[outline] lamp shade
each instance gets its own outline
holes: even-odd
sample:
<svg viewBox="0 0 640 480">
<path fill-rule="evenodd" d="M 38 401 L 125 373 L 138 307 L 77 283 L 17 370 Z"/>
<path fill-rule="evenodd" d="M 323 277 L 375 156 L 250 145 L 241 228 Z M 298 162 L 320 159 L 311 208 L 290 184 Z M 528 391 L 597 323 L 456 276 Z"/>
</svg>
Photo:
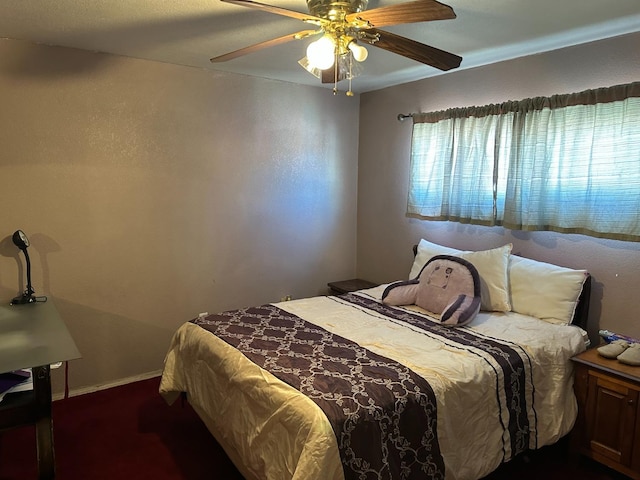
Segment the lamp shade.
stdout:
<svg viewBox="0 0 640 480">
<path fill-rule="evenodd" d="M 21 230 L 16 230 L 18 231 L 15 231 L 12 237 L 13 242 L 19 249 L 24 250 L 30 245 L 29 241 L 25 233 Z"/>
</svg>

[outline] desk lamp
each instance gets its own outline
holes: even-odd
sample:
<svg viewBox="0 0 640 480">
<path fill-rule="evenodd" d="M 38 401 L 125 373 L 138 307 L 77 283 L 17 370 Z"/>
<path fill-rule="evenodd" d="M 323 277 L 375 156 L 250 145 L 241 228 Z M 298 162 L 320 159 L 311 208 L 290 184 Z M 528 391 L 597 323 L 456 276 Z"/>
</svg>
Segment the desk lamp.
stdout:
<svg viewBox="0 0 640 480">
<path fill-rule="evenodd" d="M 26 261 L 27 283 L 27 287 L 23 294 L 12 299 L 11 303 L 12 305 L 33 303 L 39 301 L 46 301 L 46 297 L 35 297 L 33 294 L 35 293 L 31 283 L 31 268 L 30 259 L 27 250 L 27 248 L 30 244 L 26 234 L 21 230 L 17 230 L 12 237 L 13 242 L 19 249 L 23 251 Z"/>
</svg>

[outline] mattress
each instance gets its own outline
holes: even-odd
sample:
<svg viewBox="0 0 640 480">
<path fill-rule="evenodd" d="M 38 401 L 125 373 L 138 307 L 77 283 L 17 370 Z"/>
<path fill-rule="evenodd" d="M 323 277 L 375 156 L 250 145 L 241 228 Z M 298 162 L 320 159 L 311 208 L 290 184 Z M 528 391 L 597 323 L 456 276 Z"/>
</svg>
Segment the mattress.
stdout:
<svg viewBox="0 0 640 480">
<path fill-rule="evenodd" d="M 469 326 L 457 328 L 444 328 L 417 307 L 391 307 L 380 304 L 383 286 L 341 296 L 324 296 L 278 303 L 272 307 L 355 343 L 366 350 L 407 367 L 427 382 L 435 396 L 437 423 L 436 438 L 443 465 L 442 471 L 426 477 L 459 480 L 473 480 L 481 478 L 525 449 L 535 449 L 555 442 L 571 430 L 577 414 L 570 358 L 585 349 L 584 331 L 576 326 L 555 324 L 512 312 L 481 312 Z M 345 466 L 344 456 L 331 423 L 319 405 L 300 391 L 252 361 L 225 339 L 192 322 L 187 322 L 178 329 L 167 353 L 160 391 L 170 404 L 182 392 L 186 392 L 190 403 L 244 476 L 249 479 L 342 479 L 354 474 Z"/>
</svg>

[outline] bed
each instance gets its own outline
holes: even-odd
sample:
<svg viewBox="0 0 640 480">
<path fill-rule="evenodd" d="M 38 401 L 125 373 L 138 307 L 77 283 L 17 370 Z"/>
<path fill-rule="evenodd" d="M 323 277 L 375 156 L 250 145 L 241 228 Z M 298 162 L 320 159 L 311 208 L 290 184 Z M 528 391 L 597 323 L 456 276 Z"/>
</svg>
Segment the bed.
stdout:
<svg viewBox="0 0 640 480">
<path fill-rule="evenodd" d="M 442 254 L 462 257 L 476 266 L 482 282 L 482 309 L 467 327 L 441 326 L 432 314 L 414 305 L 392 306 L 380 302 L 386 285 L 341 295 L 315 297 L 246 308 L 199 317 L 178 327 L 166 356 L 159 392 L 170 404 L 183 394 L 246 479 L 428 479 L 476 480 L 523 452 L 554 443 L 571 430 L 577 415 L 570 358 L 586 348 L 590 277 L 585 270 L 574 270 L 513 255 L 511 244 L 481 252 L 459 251 L 421 240 L 408 278 L 413 278 L 430 258 Z"/>
</svg>

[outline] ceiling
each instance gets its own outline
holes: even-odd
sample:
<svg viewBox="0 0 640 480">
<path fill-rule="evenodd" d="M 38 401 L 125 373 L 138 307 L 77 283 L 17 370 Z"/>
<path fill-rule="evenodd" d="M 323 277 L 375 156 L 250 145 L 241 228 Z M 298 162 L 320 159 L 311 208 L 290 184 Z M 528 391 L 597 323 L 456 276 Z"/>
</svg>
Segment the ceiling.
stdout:
<svg viewBox="0 0 640 480">
<path fill-rule="evenodd" d="M 263 41 L 313 27 L 298 20 L 215 0 L 2 0 L 0 7 L 0 37 L 25 40 L 43 44 L 76 48 L 205 69 L 231 72 L 321 87 L 320 81 L 300 67 L 296 62 L 305 55 L 306 45 L 315 38 L 295 41 L 256 52 L 227 62 L 212 64 L 210 58 Z M 458 14 L 456 19 L 388 27 L 384 30 L 460 55 L 463 59 L 460 70 L 627 33 L 640 31 L 640 1 L 631 0 L 443 0 Z M 439 70 L 375 47 L 369 46 L 369 58 L 362 65 L 364 70 L 353 82 L 353 92 L 360 93 L 441 74 Z M 305 0 L 257 0 L 261 2 L 307 13 Z M 369 0 L 369 9 L 403 2 L 399 0 Z M 346 89 L 342 81 L 338 86 L 341 91 Z"/>
</svg>

